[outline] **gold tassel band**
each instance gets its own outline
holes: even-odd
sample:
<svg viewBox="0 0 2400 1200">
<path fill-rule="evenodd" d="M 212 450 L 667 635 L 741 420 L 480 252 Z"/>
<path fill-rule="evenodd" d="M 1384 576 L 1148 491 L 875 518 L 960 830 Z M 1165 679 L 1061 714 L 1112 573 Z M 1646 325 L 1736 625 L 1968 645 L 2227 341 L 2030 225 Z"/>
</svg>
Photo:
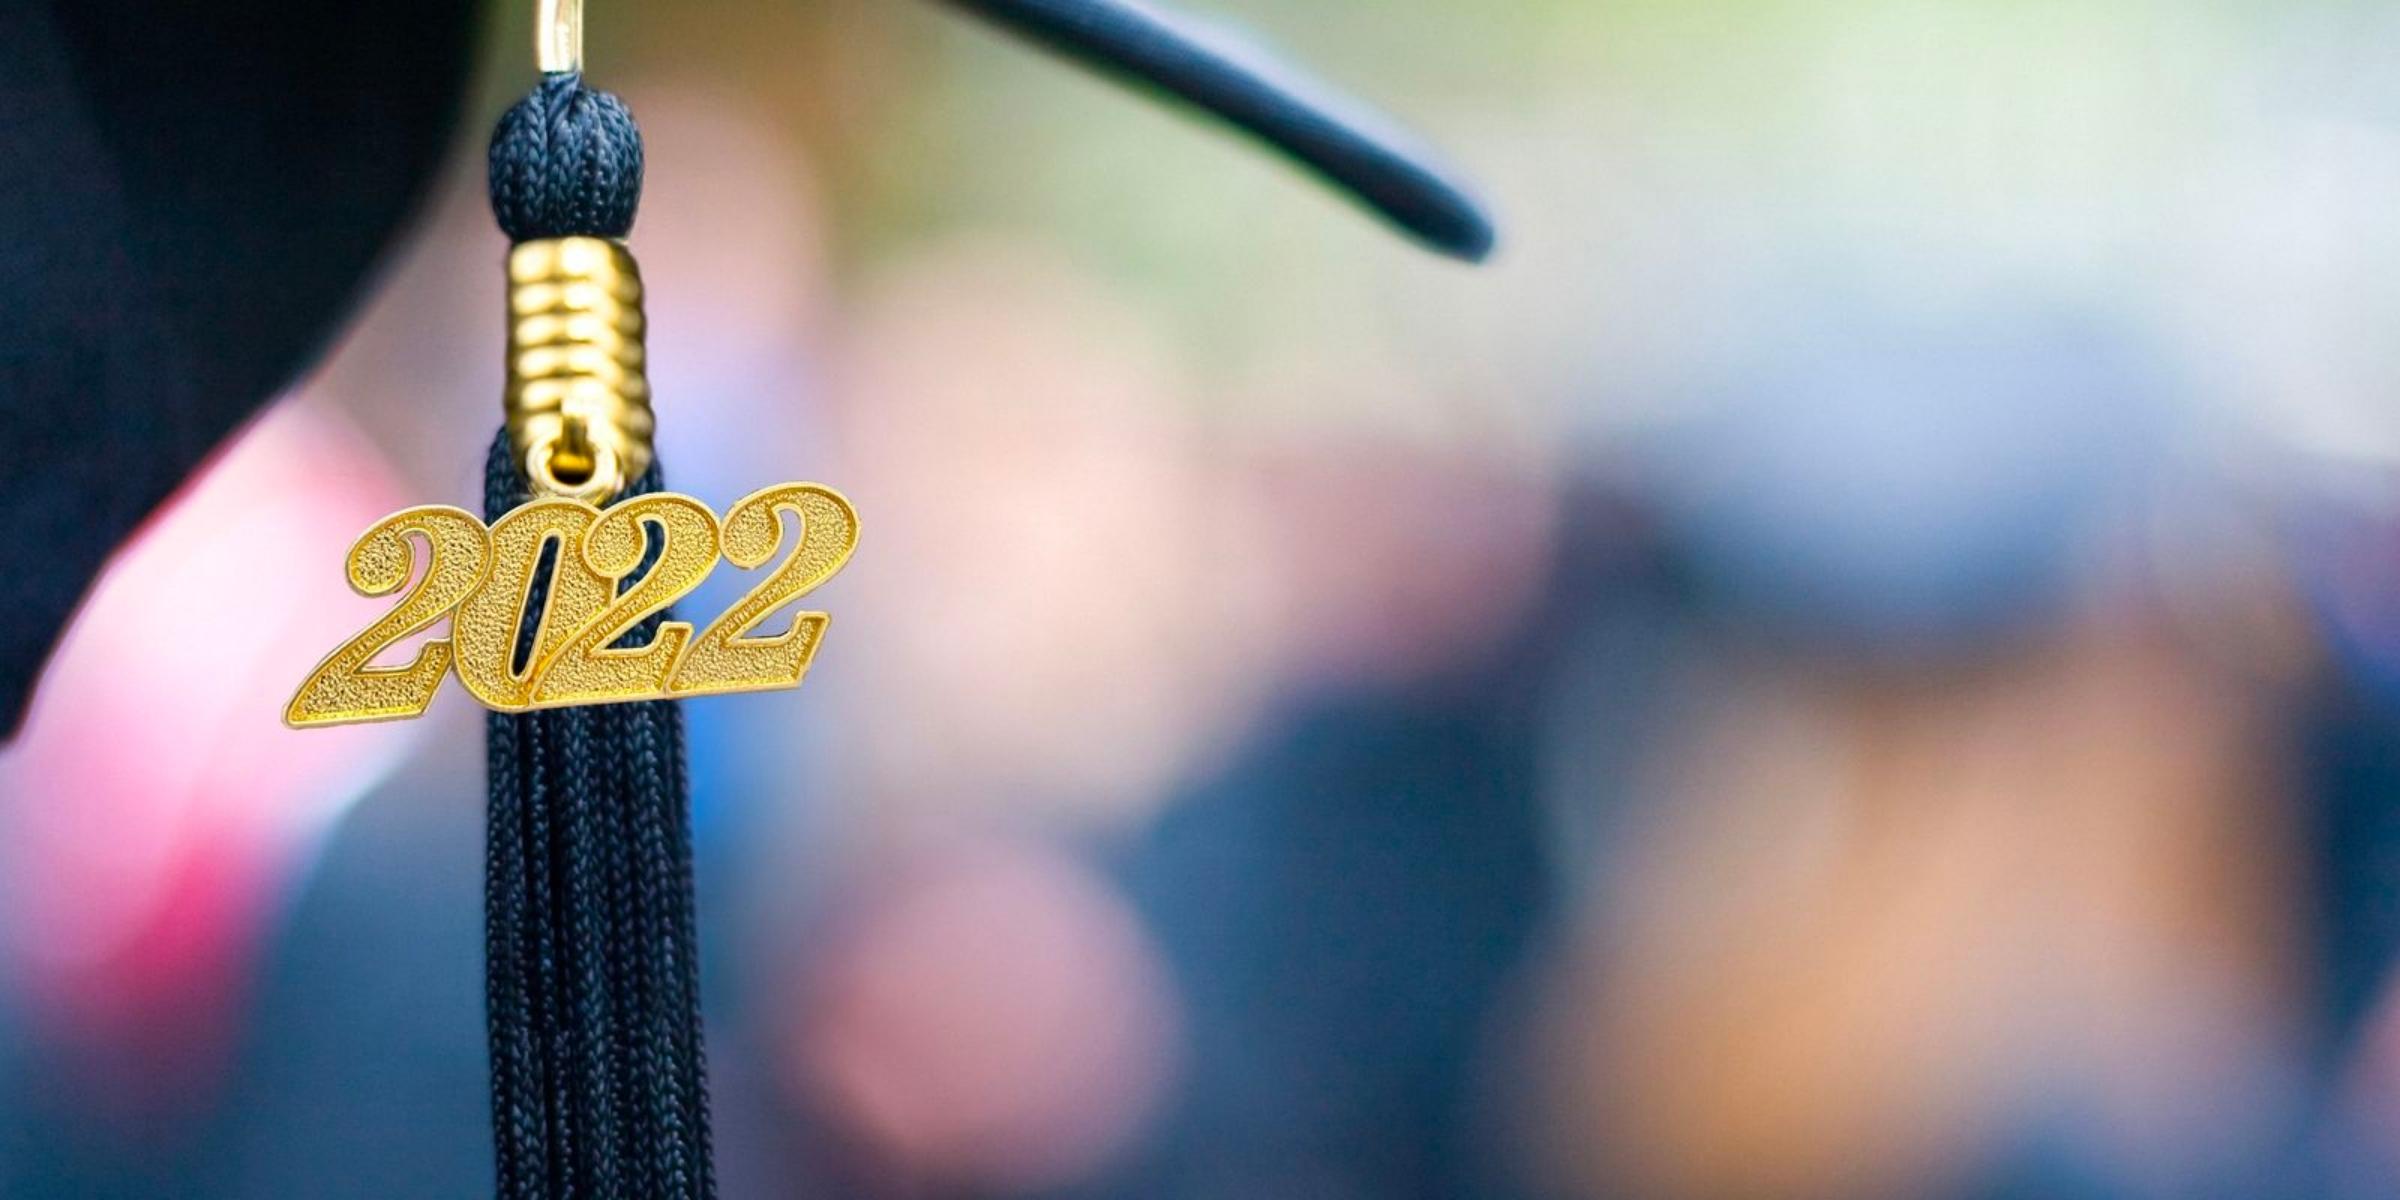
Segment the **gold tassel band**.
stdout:
<svg viewBox="0 0 2400 1200">
<path fill-rule="evenodd" d="M 654 424 L 645 369 L 643 292 L 637 265 L 623 245 L 610 239 L 579 236 L 521 242 L 508 257 L 510 327 L 504 411 L 511 442 L 537 493 L 599 502 L 614 496 L 650 467 Z"/>
</svg>

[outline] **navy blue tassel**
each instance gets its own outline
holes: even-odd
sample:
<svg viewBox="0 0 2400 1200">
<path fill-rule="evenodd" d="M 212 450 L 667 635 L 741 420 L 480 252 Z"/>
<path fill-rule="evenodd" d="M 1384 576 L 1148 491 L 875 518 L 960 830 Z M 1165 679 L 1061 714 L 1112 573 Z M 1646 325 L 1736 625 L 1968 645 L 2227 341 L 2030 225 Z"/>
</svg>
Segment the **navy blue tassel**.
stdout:
<svg viewBox="0 0 2400 1200">
<path fill-rule="evenodd" d="M 670 701 L 491 716 L 488 723 L 487 980 L 497 1187 L 501 1200 L 699 1200 L 715 1197 L 700 1015 L 688 804 L 680 709 Z M 491 151 L 491 194 L 496 217 L 513 238 L 625 235 L 638 205 L 642 157 L 638 131 L 620 101 L 555 74 L 501 120 Z M 491 448 L 486 477 L 485 517 L 495 519 L 529 499 L 527 482 L 503 431 Z M 627 636 L 637 646 L 654 636 L 663 613 Z M 626 494 L 660 490 L 655 465 Z M 539 574 L 528 611 L 539 613 L 544 598 Z M 520 640 L 519 659 L 530 652 L 531 621 Z"/>
</svg>

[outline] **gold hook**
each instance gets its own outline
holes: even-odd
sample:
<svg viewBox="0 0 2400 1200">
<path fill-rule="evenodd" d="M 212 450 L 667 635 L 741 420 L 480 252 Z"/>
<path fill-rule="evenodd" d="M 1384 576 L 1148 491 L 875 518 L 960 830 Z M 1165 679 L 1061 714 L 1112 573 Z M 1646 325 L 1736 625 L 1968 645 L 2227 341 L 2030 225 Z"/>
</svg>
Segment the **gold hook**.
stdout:
<svg viewBox="0 0 2400 1200">
<path fill-rule="evenodd" d="M 583 68 L 583 0 L 537 0 L 535 44 L 537 66 L 542 73 L 581 72 Z"/>
</svg>

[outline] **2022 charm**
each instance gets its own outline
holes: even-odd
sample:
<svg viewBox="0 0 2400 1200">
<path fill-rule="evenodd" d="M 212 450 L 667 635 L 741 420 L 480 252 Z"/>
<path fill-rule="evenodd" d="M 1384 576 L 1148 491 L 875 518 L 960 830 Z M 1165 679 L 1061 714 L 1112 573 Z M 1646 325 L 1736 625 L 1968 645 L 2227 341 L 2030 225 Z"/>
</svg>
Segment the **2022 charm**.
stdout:
<svg viewBox="0 0 2400 1200">
<path fill-rule="evenodd" d="M 829 624 L 828 613 L 802 611 L 780 634 L 755 633 L 778 611 L 824 584 L 844 567 L 856 547 L 856 511 L 839 493 L 815 484 L 789 483 L 756 491 L 728 509 L 722 520 L 698 499 L 672 492 L 634 496 L 603 510 L 578 498 L 546 497 L 518 506 L 490 525 L 458 507 L 422 506 L 395 512 L 363 533 L 346 556 L 352 589 L 373 598 L 407 589 L 390 611 L 328 655 L 303 682 L 286 707 L 285 722 L 296 728 L 411 718 L 426 712 L 444 677 L 452 674 L 484 706 L 500 712 L 793 688 L 801 683 Z M 697 587 L 723 559 L 745 570 L 765 567 L 784 544 L 786 513 L 797 519 L 797 540 L 771 571 L 705 628 L 666 620 L 641 644 L 626 644 L 637 628 Z M 429 641 L 402 667 L 371 666 L 388 648 L 448 615 L 451 636 Z M 426 546 L 427 566 L 417 571 L 418 543 Z"/>
</svg>

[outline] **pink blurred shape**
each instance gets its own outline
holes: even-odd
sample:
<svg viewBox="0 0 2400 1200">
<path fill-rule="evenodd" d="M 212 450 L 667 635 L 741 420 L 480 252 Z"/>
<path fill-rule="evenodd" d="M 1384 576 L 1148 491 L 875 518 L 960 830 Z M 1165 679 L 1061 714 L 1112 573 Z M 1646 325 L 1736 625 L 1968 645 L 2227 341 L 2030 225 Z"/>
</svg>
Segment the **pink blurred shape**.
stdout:
<svg viewBox="0 0 2400 1200">
<path fill-rule="evenodd" d="M 386 772 L 409 737 L 398 725 L 292 732 L 279 719 L 289 692 L 322 655 L 383 608 L 348 591 L 341 566 L 350 541 L 385 512 L 404 503 L 398 482 L 348 425 L 307 404 L 284 403 L 244 434 L 121 552 L 83 608 L 45 674 L 20 739 L 0 757 L 0 982 L 22 995 L 35 1034 L 58 1052 L 68 1074 L 110 1106 L 151 1110 L 203 1095 L 226 1050 L 249 968 L 281 887 L 295 875 L 304 853 L 350 802 Z"/>
<path fill-rule="evenodd" d="M 799 1084 L 903 1177 L 931 1185 L 1010 1191 L 1063 1183 L 1095 1168 L 1139 1133 L 1173 1075 L 1181 1022 L 1163 963 L 1122 898 L 1081 863 L 1045 847 L 996 843 L 929 854 L 869 890 L 837 927 L 827 952 L 818 957 L 790 1044 Z"/>
</svg>

